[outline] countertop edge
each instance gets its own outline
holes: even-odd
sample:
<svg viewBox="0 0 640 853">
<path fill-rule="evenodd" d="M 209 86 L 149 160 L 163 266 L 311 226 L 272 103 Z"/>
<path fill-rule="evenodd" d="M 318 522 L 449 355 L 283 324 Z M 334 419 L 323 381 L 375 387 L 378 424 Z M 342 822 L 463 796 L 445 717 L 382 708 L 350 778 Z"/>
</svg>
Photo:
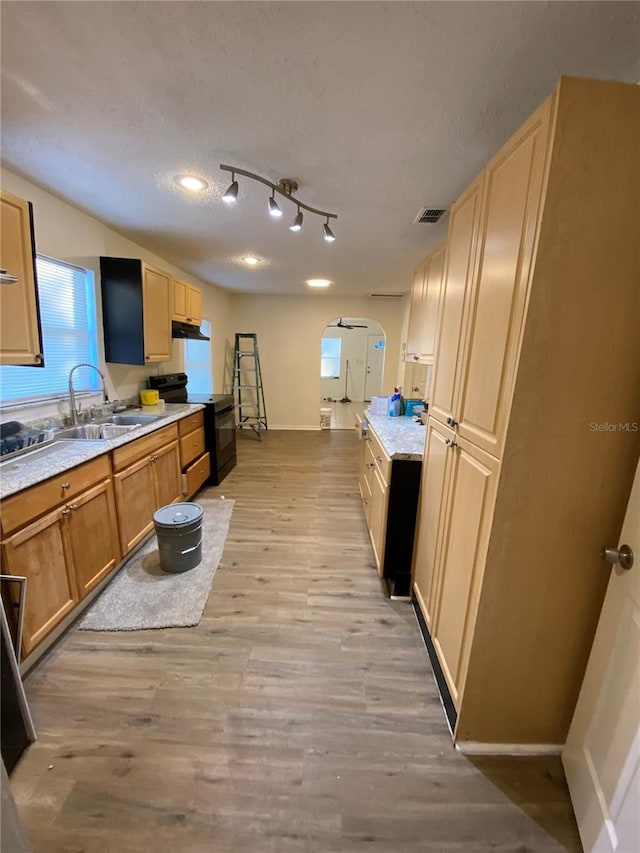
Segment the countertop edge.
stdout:
<svg viewBox="0 0 640 853">
<path fill-rule="evenodd" d="M 65 441 L 58 454 L 50 454 L 46 459 L 34 460 L 30 463 L 25 460 L 25 469 L 19 473 L 13 472 L 3 473 L 0 465 L 0 500 L 6 499 L 20 492 L 91 460 L 172 424 L 206 407 L 202 404 L 186 404 L 166 404 L 165 414 L 158 420 L 116 437 L 98 442 L 79 440 Z M 20 458 L 26 459 L 28 454 Z M 11 460 L 6 460 L 7 465 Z"/>
</svg>

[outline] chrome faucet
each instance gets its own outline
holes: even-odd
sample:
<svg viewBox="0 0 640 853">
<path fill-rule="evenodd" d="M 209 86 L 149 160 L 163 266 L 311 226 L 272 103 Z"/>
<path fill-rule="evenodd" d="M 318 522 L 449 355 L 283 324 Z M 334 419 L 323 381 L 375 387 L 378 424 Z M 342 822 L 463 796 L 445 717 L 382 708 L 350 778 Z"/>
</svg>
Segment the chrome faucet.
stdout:
<svg viewBox="0 0 640 853">
<path fill-rule="evenodd" d="M 103 400 L 105 404 L 109 402 L 104 374 L 94 365 L 89 363 L 78 363 L 70 370 L 69 377 L 69 397 L 71 421 L 74 426 L 78 424 L 78 413 L 75 404 L 75 398 L 73 386 L 73 374 L 78 368 L 85 367 L 94 369 L 99 375 L 102 381 L 102 388 Z"/>
</svg>

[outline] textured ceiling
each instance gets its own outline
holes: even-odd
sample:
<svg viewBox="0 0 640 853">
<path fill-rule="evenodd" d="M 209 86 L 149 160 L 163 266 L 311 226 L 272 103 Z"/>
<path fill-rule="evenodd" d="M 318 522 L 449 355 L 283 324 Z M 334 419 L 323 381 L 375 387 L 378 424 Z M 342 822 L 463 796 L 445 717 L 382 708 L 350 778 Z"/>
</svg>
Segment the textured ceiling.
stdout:
<svg viewBox="0 0 640 853">
<path fill-rule="evenodd" d="M 640 81 L 639 4 L 624 2 L 377 2 L 6 2 L 2 4 L 2 154 L 5 165 L 88 212 L 194 275 L 236 291 L 305 294 L 307 277 L 332 278 L 334 295 L 358 295 L 373 291 L 408 290 L 413 267 L 446 232 L 446 220 L 435 226 L 412 224 L 421 206 L 448 206 L 506 138 L 550 92 L 561 74 Z M 240 179 L 240 202 L 232 209 L 219 199 L 230 178 L 218 169 L 220 162 L 234 164 L 272 179 L 295 177 L 302 202 L 337 213 L 336 242 L 329 246 L 321 238 L 322 219 L 307 213 L 302 232 L 293 235 L 287 227 L 296 209 L 283 199 L 284 218 L 275 221 L 266 214 L 267 187 Z M 208 194 L 194 199 L 174 184 L 174 175 L 189 171 L 210 181 Z M 258 268 L 248 269 L 239 259 L 250 252 L 265 260 Z"/>
</svg>

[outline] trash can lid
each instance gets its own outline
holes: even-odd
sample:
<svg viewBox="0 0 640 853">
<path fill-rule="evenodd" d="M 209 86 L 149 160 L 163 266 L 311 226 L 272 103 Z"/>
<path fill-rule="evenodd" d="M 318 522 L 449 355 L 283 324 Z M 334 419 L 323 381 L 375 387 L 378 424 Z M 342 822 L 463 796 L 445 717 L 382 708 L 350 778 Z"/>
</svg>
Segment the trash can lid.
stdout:
<svg viewBox="0 0 640 853">
<path fill-rule="evenodd" d="M 155 512 L 153 516 L 154 523 L 162 527 L 167 527 L 172 528 L 190 524 L 201 519 L 203 514 L 203 510 L 201 506 L 195 503 L 185 502 L 172 504 L 162 507 Z"/>
</svg>

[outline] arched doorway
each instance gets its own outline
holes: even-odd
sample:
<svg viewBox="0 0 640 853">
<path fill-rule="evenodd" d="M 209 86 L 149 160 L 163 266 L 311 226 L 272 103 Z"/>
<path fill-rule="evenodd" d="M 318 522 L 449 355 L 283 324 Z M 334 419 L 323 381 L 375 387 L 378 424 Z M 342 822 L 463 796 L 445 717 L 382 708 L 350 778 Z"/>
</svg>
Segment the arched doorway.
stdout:
<svg viewBox="0 0 640 853">
<path fill-rule="evenodd" d="M 383 329 L 378 322 L 367 317 L 339 317 L 330 321 L 322 332 L 320 351 L 321 395 L 322 423 L 325 428 L 338 429 L 352 429 L 355 421 L 355 415 L 365 409 L 372 397 L 382 393 L 382 382 L 386 337 Z"/>
</svg>

